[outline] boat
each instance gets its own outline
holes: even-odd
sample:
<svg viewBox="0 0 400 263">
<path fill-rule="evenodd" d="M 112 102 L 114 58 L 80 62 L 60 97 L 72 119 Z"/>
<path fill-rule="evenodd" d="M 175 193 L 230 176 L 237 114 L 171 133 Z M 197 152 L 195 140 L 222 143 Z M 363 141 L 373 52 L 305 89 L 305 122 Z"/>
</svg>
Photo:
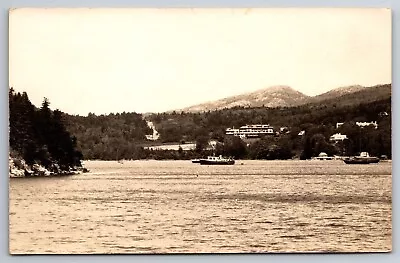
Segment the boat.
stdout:
<svg viewBox="0 0 400 263">
<path fill-rule="evenodd" d="M 226 158 L 221 156 L 223 155 L 221 155 L 217 157 L 215 156 L 208 156 L 208 158 L 206 159 L 201 159 L 199 160 L 201 165 L 231 165 L 235 164 L 235 160 L 232 158 Z"/>
<path fill-rule="evenodd" d="M 389 159 L 387 155 L 381 155 L 380 160 L 380 162 L 389 162 Z"/>
<path fill-rule="evenodd" d="M 200 159 L 192 159 L 192 163 L 200 163 Z"/>
<path fill-rule="evenodd" d="M 359 156 L 355 156 L 344 158 L 343 161 L 347 164 L 364 164 L 377 163 L 381 160 L 377 157 L 373 157 L 369 156 L 368 152 L 362 152 Z"/>
<path fill-rule="evenodd" d="M 335 158 L 333 157 L 328 156 L 325 152 L 321 152 L 318 156 L 318 157 L 311 158 L 314 160 L 332 160 Z"/>
</svg>

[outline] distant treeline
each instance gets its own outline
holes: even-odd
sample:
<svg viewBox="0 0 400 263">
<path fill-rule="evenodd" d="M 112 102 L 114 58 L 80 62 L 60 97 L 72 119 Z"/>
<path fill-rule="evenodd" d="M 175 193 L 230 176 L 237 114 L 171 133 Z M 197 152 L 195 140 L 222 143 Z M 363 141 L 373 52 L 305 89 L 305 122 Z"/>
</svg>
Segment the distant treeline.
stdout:
<svg viewBox="0 0 400 263">
<path fill-rule="evenodd" d="M 68 127 L 69 131 L 77 137 L 78 141 L 78 147 L 82 152 L 85 159 L 101 159 L 105 160 L 128 159 L 139 159 L 146 158 L 143 148 L 139 147 L 145 140 L 145 134 L 152 134 L 152 130 L 148 126 L 142 115 L 137 113 L 124 113 L 104 115 L 97 115 L 90 113 L 86 116 L 66 116 L 69 124 Z"/>
<path fill-rule="evenodd" d="M 201 113 L 189 113 L 179 112 L 152 114 L 146 117 L 154 123 L 157 130 L 161 135 L 159 143 L 164 142 L 184 143 L 195 140 L 197 146 L 195 150 L 189 151 L 146 150 L 142 147 L 147 144 L 145 134 L 152 134 L 141 114 L 133 113 L 110 114 L 97 116 L 93 114 L 84 117 L 80 116 L 66 116 L 68 123 L 68 130 L 77 137 L 78 147 L 82 152 L 85 159 L 102 159 L 106 160 L 127 159 L 189 159 L 204 156 L 210 154 L 221 154 L 238 158 L 261 159 L 287 159 L 295 157 L 305 159 L 316 156 L 321 152 L 325 152 L 329 155 L 337 154 L 342 155 L 353 155 L 365 150 L 376 156 L 386 155 L 391 158 L 391 96 L 390 91 L 391 85 L 386 85 L 363 92 L 359 92 L 320 102 L 294 107 L 288 107 L 268 108 L 264 107 L 250 108 L 241 107 Z M 290 133 L 280 133 L 273 136 L 267 136 L 256 141 L 249 141 L 225 135 L 225 128 L 230 127 L 239 127 L 246 124 L 271 124 L 278 132 L 280 127 L 287 127 Z M 347 135 L 348 140 L 338 143 L 333 143 L 328 140 L 331 135 L 339 132 Z M 361 128 L 355 125 L 355 121 L 378 121 L 378 129 L 371 127 Z M 208 141 L 212 139 L 217 140 L 217 145 L 213 151 L 206 150 Z M 336 122 L 346 122 L 340 128 L 336 130 Z M 302 137 L 298 135 L 300 131 L 306 131 Z"/>
<path fill-rule="evenodd" d="M 378 130 L 371 126 L 362 128 L 356 125 L 354 121 L 349 121 L 337 129 L 329 125 L 308 123 L 305 128 L 305 133 L 302 137 L 295 131 L 285 134 L 272 135 L 248 142 L 237 137 L 231 136 L 224 136 L 224 139 L 218 143 L 213 151 L 206 150 L 203 136 L 197 140 L 197 149 L 192 151 L 168 151 L 164 150 L 152 151 L 144 151 L 144 158 L 165 159 L 186 159 L 202 157 L 212 154 L 229 156 L 233 156 L 237 159 L 264 159 L 268 160 L 281 159 L 289 159 L 293 158 L 308 159 L 317 156 L 322 152 L 324 152 L 331 156 L 335 155 L 348 156 L 356 155 L 363 151 L 367 151 L 374 156 L 380 156 L 385 155 L 391 159 L 391 133 L 390 116 L 378 118 Z M 329 137 L 334 133 L 339 133 L 346 134 L 348 139 L 335 143 L 329 141 Z"/>
<path fill-rule="evenodd" d="M 57 110 L 52 111 L 49 107 L 49 101 L 45 98 L 40 109 L 36 108 L 30 101 L 26 92 L 20 93 L 16 93 L 12 87 L 9 92 L 9 135 L 10 155 L 14 158 L 22 158 L 28 165 L 38 164 L 43 166 L 53 172 L 67 171 L 71 168 L 80 167 L 82 156 L 81 152 L 76 149 L 76 138 L 69 133 L 64 125 L 63 114 L 61 111 Z"/>
<path fill-rule="evenodd" d="M 309 128 L 313 125 L 323 125 L 334 128 L 337 122 L 365 121 L 378 120 L 380 112 L 391 112 L 391 96 L 389 92 L 384 99 L 375 95 L 379 100 L 374 97 L 374 94 L 363 92 L 357 97 L 353 94 L 349 94 L 335 99 L 294 107 L 287 107 L 267 108 L 263 107 L 253 108 L 238 107 L 216 111 L 212 111 L 201 113 L 192 113 L 178 112 L 154 114 L 149 117 L 153 122 L 160 133 L 162 142 L 176 142 L 182 140 L 193 141 L 200 136 L 208 136 L 213 139 L 222 140 L 225 134 L 226 127 L 234 127 L 238 128 L 243 125 L 250 124 L 269 124 L 273 126 L 277 129 L 281 127 L 290 127 L 292 132 L 304 130 Z M 353 105 L 348 102 L 349 97 L 356 102 Z"/>
</svg>

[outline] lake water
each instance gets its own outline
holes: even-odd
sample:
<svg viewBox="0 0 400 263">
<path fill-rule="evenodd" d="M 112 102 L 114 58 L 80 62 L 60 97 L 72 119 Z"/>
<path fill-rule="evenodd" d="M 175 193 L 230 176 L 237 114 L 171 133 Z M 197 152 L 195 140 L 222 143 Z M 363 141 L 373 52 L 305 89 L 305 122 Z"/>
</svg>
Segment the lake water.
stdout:
<svg viewBox="0 0 400 263">
<path fill-rule="evenodd" d="M 10 252 L 15 254 L 24 253 L 135 253 L 274 252 L 343 252 L 390 251 L 392 247 L 391 162 L 367 165 L 347 165 L 340 161 L 238 161 L 234 166 L 203 166 L 186 161 L 127 161 L 123 163 L 100 161 L 89 161 L 84 164 L 91 173 L 66 177 L 32 178 L 10 178 L 10 230 Z"/>
</svg>

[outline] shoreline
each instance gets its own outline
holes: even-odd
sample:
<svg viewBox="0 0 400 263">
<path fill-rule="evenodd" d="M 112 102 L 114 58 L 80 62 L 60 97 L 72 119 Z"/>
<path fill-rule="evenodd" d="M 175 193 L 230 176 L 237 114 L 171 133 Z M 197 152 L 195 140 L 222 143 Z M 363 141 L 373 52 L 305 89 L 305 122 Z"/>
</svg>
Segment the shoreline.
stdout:
<svg viewBox="0 0 400 263">
<path fill-rule="evenodd" d="M 68 176 L 75 175 L 85 173 L 90 171 L 84 167 L 71 167 L 67 170 L 61 170 L 57 164 L 52 164 L 56 171 L 52 171 L 39 164 L 28 165 L 23 159 L 9 156 L 9 178 L 20 178 L 43 177 L 47 177 Z"/>
<path fill-rule="evenodd" d="M 95 159 L 91 160 L 83 160 L 82 163 L 104 162 L 117 163 L 124 164 L 124 162 L 162 162 L 173 161 L 186 162 L 190 162 L 193 160 L 191 159 L 134 159 L 112 160 L 108 160 Z M 303 162 L 328 163 L 332 163 L 343 162 L 343 160 L 341 159 L 324 160 L 312 159 L 300 160 L 302 159 L 270 159 L 272 160 L 264 159 L 235 159 L 236 162 L 258 161 L 263 162 L 278 162 L 276 161 L 285 162 L 289 162 L 293 161 L 297 162 L 299 161 Z M 392 160 L 388 159 L 390 160 L 380 160 L 379 164 L 380 163 L 392 163 Z"/>
</svg>

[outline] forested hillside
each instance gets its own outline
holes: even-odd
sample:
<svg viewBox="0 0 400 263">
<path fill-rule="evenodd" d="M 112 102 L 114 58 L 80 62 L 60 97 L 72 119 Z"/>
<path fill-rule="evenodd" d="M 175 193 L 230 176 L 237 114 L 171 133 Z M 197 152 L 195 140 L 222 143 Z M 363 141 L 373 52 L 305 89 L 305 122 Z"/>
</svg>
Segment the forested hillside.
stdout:
<svg viewBox="0 0 400 263">
<path fill-rule="evenodd" d="M 242 158 L 263 159 L 287 159 L 295 156 L 307 159 L 317 155 L 321 152 L 325 152 L 331 155 L 335 154 L 344 155 L 353 155 L 365 150 L 371 154 L 391 156 L 391 97 L 377 101 L 352 105 L 312 104 L 289 108 L 236 108 L 204 113 L 186 113 L 156 114 L 151 117 L 161 135 L 161 141 L 168 142 L 193 140 L 197 142 L 209 139 L 215 139 L 223 143 L 217 147 L 217 154 L 231 155 Z M 239 127 L 246 124 L 259 124 L 261 123 L 273 125 L 277 131 L 281 127 L 287 127 L 291 133 L 266 137 L 246 147 L 238 140 L 225 136 L 225 127 Z M 347 135 L 349 139 L 342 144 L 333 144 L 329 142 L 329 137 L 333 134 L 339 132 Z M 378 121 L 378 130 L 370 127 L 361 128 L 355 125 L 355 121 Z M 240 151 L 223 149 L 223 145 L 233 145 L 229 148 L 240 148 Z M 336 129 L 336 122 L 346 122 L 340 129 Z M 305 135 L 299 136 L 299 132 L 305 130 Z M 381 113 L 388 113 L 387 117 Z"/>
<path fill-rule="evenodd" d="M 14 165 L 23 167 L 25 163 L 31 167 L 31 172 L 34 173 L 35 164 L 41 166 L 54 173 L 62 173 L 81 166 L 81 161 L 82 155 L 76 148 L 76 138 L 71 136 L 64 126 L 63 113 L 58 110 L 51 111 L 49 100 L 44 99 L 41 108 L 37 109 L 29 100 L 27 93 L 15 93 L 12 87 L 9 91 L 9 132 L 10 158 L 14 159 Z"/>
<path fill-rule="evenodd" d="M 383 85 L 364 89 L 356 89 L 352 92 L 333 92 L 324 95 L 324 100 L 293 107 L 240 107 L 199 113 L 173 112 L 146 115 L 146 120 L 142 114 L 134 113 L 121 113 L 98 116 L 90 113 L 86 116 L 74 116 L 63 113 L 58 110 L 51 111 L 49 102 L 46 98 L 38 109 L 30 101 L 26 93 L 17 93 L 11 88 L 9 92 L 10 120 L 10 157 L 23 159 L 29 165 L 39 164 L 53 172 L 66 171 L 81 165 L 81 159 L 99 159 L 106 160 L 155 158 L 156 159 L 188 159 L 213 153 L 233 156 L 237 158 L 264 159 L 286 159 L 295 157 L 305 159 L 316 156 L 321 152 L 342 155 L 353 155 L 364 150 L 375 156 L 386 155 L 391 158 L 391 85 Z M 237 137 L 225 136 L 225 130 L 229 127 L 239 127 L 246 124 L 271 124 L 277 132 L 274 136 L 266 136 L 258 140 L 242 140 Z M 150 143 L 145 138 L 145 134 L 152 134 L 152 130 L 147 125 L 147 120 L 152 121 L 161 136 L 155 143 L 183 143 L 191 141 L 196 142 L 196 149 L 191 151 L 176 151 L 146 150 L 142 147 Z M 328 138 L 335 133 L 347 134 L 348 139 L 339 143 L 331 143 Z M 369 127 L 361 128 L 354 123 L 357 121 L 377 121 L 379 128 Z M 207 142 L 212 139 L 218 142 L 213 151 L 208 150 Z M 337 122 L 345 122 L 340 128 L 336 128 Z M 285 132 L 278 132 L 282 126 L 287 128 Z M 305 131 L 304 135 L 299 135 L 299 131 Z"/>
<path fill-rule="evenodd" d="M 247 108 L 239 107 L 217 111 L 202 113 L 172 113 L 168 114 L 164 113 L 156 114 L 149 117 L 154 123 L 161 136 L 161 141 L 166 142 L 174 142 L 182 140 L 190 141 L 195 139 L 199 136 L 209 136 L 213 139 L 223 139 L 227 127 L 238 127 L 248 124 L 269 124 L 275 127 L 289 127 L 294 132 L 303 130 L 312 125 L 325 125 L 334 128 L 337 122 L 356 121 L 372 121 L 377 120 L 380 112 L 391 112 L 391 97 L 385 99 L 368 103 L 364 103 L 352 105 L 324 104 L 312 104 L 288 108 Z"/>
<path fill-rule="evenodd" d="M 306 104 L 317 103 L 322 103 L 328 105 L 340 107 L 345 106 L 357 105 L 361 103 L 365 103 L 385 99 L 391 96 L 391 84 L 387 84 L 383 85 L 378 85 L 370 87 L 354 86 L 347 87 L 335 89 L 325 93 L 309 98 Z"/>
<path fill-rule="evenodd" d="M 68 123 L 68 130 L 77 137 L 78 143 L 78 147 L 82 152 L 86 159 L 103 159 L 107 160 L 126 159 L 139 159 L 144 157 L 141 148 L 136 146 L 145 141 L 145 135 L 153 133 L 143 119 L 141 114 L 124 112 L 115 114 L 103 115 L 98 116 L 90 113 L 88 116 L 66 116 Z"/>
<path fill-rule="evenodd" d="M 210 154 L 206 150 L 207 141 L 213 139 L 219 141 L 213 153 L 234 156 L 238 158 L 267 159 L 310 158 L 324 151 L 329 154 L 352 155 L 362 151 L 367 151 L 374 155 L 384 155 L 391 156 L 391 85 L 383 85 L 348 93 L 333 96 L 326 96 L 326 100 L 294 107 L 278 107 L 274 108 L 260 107 L 253 108 L 242 107 L 199 113 L 172 112 L 146 115 L 146 119 L 153 122 L 161 136 L 157 143 L 183 143 L 191 141 L 196 142 L 198 147 L 193 151 L 154 151 L 144 150 L 142 146 L 147 144 L 145 134 L 152 134 L 141 114 L 133 113 L 112 114 L 98 116 L 91 114 L 85 117 L 79 116 L 66 116 L 69 131 L 77 137 L 78 147 L 83 153 L 85 159 L 103 159 L 107 160 L 152 158 L 161 159 L 187 159 Z M 267 137 L 257 141 L 245 141 L 225 135 L 225 128 L 230 127 L 239 127 L 246 124 L 262 124 L 271 124 L 278 132 L 280 127 L 287 127 L 290 132 Z M 347 135 L 349 139 L 342 143 L 334 144 L 328 141 L 331 135 L 340 132 Z M 378 130 L 370 127 L 362 128 L 355 125 L 355 121 L 378 121 Z M 346 122 L 340 129 L 336 129 L 336 122 Z M 299 131 L 305 131 L 305 135 L 299 136 Z"/>
</svg>

